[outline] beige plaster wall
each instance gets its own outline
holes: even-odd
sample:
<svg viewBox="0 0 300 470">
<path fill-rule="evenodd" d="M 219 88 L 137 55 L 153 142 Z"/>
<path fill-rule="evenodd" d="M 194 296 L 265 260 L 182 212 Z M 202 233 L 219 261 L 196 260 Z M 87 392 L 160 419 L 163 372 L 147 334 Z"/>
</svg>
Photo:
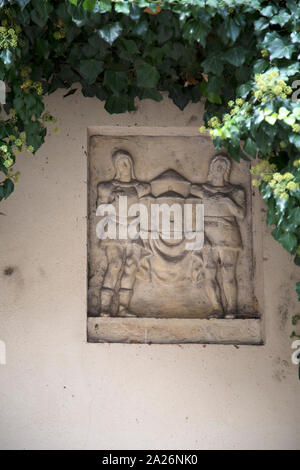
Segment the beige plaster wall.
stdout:
<svg viewBox="0 0 300 470">
<path fill-rule="evenodd" d="M 0 449 L 39 449 L 135 449 L 300 448 L 300 385 L 297 368 L 291 362 L 290 318 L 298 310 L 294 286 L 299 272 L 282 248 L 271 237 L 268 230 L 264 228 L 264 258 L 261 263 L 264 286 L 264 305 L 265 346 L 257 346 L 185 345 L 87 344 L 86 339 L 86 265 L 87 165 L 86 148 L 88 127 L 106 125 L 200 127 L 202 104 L 192 105 L 181 113 L 167 98 L 159 104 L 146 100 L 138 105 L 138 111 L 132 114 L 109 116 L 100 101 L 75 95 L 62 100 L 61 91 L 47 99 L 50 111 L 59 118 L 60 134 L 47 137 L 46 143 L 36 156 L 20 155 L 18 166 L 22 176 L 14 195 L 1 205 L 0 237 L 0 340 L 5 341 L 7 349 L 7 365 L 0 365 Z M 255 227 L 264 220 L 265 213 L 258 213 Z"/>
</svg>

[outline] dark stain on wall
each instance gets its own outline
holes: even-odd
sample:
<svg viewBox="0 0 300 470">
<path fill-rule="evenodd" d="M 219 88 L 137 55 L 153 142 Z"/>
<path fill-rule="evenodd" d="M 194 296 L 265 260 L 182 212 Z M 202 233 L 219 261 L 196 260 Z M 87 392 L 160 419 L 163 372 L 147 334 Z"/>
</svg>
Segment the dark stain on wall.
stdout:
<svg viewBox="0 0 300 470">
<path fill-rule="evenodd" d="M 5 276 L 10 276 L 14 273 L 15 269 L 15 268 L 11 266 L 7 266 L 4 270 L 3 272 Z"/>
</svg>

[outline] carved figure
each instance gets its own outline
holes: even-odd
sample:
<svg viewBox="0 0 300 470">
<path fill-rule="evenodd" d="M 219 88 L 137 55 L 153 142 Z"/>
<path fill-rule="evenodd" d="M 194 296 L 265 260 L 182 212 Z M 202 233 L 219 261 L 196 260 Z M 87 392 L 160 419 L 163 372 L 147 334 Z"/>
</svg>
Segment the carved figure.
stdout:
<svg viewBox="0 0 300 470">
<path fill-rule="evenodd" d="M 97 265 L 92 268 L 92 279 L 89 290 L 91 315 L 96 316 L 119 316 L 123 317 L 142 316 L 145 309 L 156 317 L 161 307 L 171 317 L 178 307 L 185 311 L 182 315 L 224 317 L 233 317 L 237 315 L 238 294 L 237 265 L 240 252 L 243 247 L 239 223 L 246 215 L 246 197 L 244 187 L 230 183 L 231 159 L 221 154 L 216 155 L 210 162 L 207 178 L 204 183 L 193 184 L 174 170 L 169 169 L 156 177 L 149 183 L 136 180 L 132 156 L 125 150 L 119 149 L 111 156 L 116 175 L 109 181 L 99 182 L 97 186 L 97 208 L 104 203 L 114 205 L 115 212 L 113 216 L 116 223 L 116 238 L 101 239 L 100 246 L 106 256 L 99 254 Z M 152 204 L 170 207 L 170 238 L 165 238 L 163 227 L 159 226 L 156 233 L 157 237 L 152 238 L 149 229 L 137 215 L 131 216 L 134 212 L 126 212 L 126 219 L 120 207 L 120 196 L 127 196 L 127 208 L 134 204 L 140 204 L 147 208 L 152 220 Z M 183 229 L 184 212 L 187 205 L 194 206 L 204 203 L 204 246 L 200 248 L 187 249 L 187 235 L 180 230 L 181 238 L 173 235 L 179 231 L 179 223 Z M 136 227 L 141 229 L 140 233 L 149 232 L 145 239 L 120 236 L 121 228 L 128 227 L 131 222 L 136 222 Z M 190 233 L 194 236 L 203 235 L 203 225 Z M 162 292 L 166 293 L 166 301 L 151 298 L 156 295 L 161 296 Z M 192 309 L 185 305 L 185 288 L 190 297 L 188 303 Z M 191 212 L 190 219 L 194 228 L 195 212 Z"/>
<path fill-rule="evenodd" d="M 129 306 L 133 291 L 138 265 L 143 253 L 143 245 L 140 239 L 135 240 L 118 238 L 115 240 L 102 240 L 101 244 L 105 246 L 106 259 L 107 265 L 101 290 L 100 312 L 100 316 L 110 316 L 112 312 L 113 300 L 116 305 L 116 312 L 117 316 L 136 316 L 129 311 Z M 131 204 L 138 203 L 139 198 L 150 192 L 150 184 L 137 181 L 135 177 L 132 157 L 126 150 L 118 150 L 112 155 L 112 159 L 115 169 L 115 176 L 111 181 L 105 182 L 100 182 L 97 186 L 97 207 L 101 204 L 113 204 L 116 210 L 116 215 L 117 233 L 119 233 L 119 225 L 123 223 L 122 216 L 118 213 L 119 201 L 119 196 L 127 196 L 128 208 Z M 130 222 L 130 216 L 127 221 Z"/>
<path fill-rule="evenodd" d="M 236 269 L 239 253 L 243 246 L 238 221 L 245 217 L 246 208 L 245 191 L 241 186 L 230 183 L 231 161 L 224 155 L 218 154 L 211 160 L 206 183 L 192 185 L 191 193 L 201 198 L 204 205 L 204 247 L 200 255 L 202 259 L 206 292 L 211 302 L 213 310 L 211 316 L 220 317 L 224 316 L 231 317 L 237 314 L 237 288 Z"/>
</svg>

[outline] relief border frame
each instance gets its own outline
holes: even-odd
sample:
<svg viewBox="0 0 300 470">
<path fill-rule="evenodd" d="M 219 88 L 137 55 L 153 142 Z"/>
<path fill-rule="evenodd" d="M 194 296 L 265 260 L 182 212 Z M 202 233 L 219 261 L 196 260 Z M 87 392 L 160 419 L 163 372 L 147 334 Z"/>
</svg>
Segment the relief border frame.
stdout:
<svg viewBox="0 0 300 470">
<path fill-rule="evenodd" d="M 213 318 L 209 319 L 176 319 L 102 317 L 88 317 L 87 309 L 87 343 L 94 343 L 159 344 L 163 345 L 174 344 L 207 344 L 260 346 L 265 344 L 264 310 L 263 235 L 263 223 L 261 215 L 264 211 L 263 202 L 257 191 L 251 188 L 250 193 L 250 202 L 252 225 L 252 249 L 254 297 L 257 301 L 259 315 L 252 318 L 220 319 Z M 88 196 L 87 201 L 87 212 L 89 203 L 90 147 L 91 138 L 104 136 L 119 137 L 133 136 L 182 137 L 201 137 L 210 141 L 210 137 L 200 132 L 198 127 L 174 127 L 118 126 L 88 126 L 87 159 L 88 164 L 87 187 Z M 87 264 L 89 259 L 89 247 L 87 242 Z M 187 335 L 182 333 L 183 328 L 191 333 Z M 89 222 L 86 229 L 89 231 Z"/>
</svg>

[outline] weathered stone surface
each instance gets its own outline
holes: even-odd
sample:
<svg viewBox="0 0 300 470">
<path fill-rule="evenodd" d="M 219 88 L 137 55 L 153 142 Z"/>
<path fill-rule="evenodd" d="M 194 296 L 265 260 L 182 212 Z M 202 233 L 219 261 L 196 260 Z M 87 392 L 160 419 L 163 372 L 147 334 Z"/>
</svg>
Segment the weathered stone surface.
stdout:
<svg viewBox="0 0 300 470">
<path fill-rule="evenodd" d="M 257 298 L 259 281 L 254 266 L 254 249 L 258 246 L 257 237 L 253 243 L 252 222 L 252 208 L 249 169 L 247 164 L 237 164 L 224 154 L 217 154 L 208 138 L 201 136 L 178 136 L 168 135 L 168 129 L 161 129 L 161 135 L 123 135 L 95 135 L 90 137 L 89 152 L 89 232 L 88 337 L 89 341 L 177 343 L 175 342 L 208 342 L 258 344 L 262 342 Z M 204 228 L 194 227 L 197 217 L 194 212 L 189 215 L 194 238 L 188 238 L 187 234 L 177 237 L 184 225 L 184 217 L 177 219 L 174 211 L 171 217 L 171 238 L 165 238 L 165 229 L 161 224 L 157 229 L 157 237 L 152 237 L 149 226 L 139 219 L 136 212 L 126 219 L 120 205 L 126 195 L 127 210 L 140 203 L 150 216 L 153 205 L 176 207 L 183 215 L 186 207 L 204 206 Z M 114 239 L 102 239 L 105 219 L 102 205 L 113 207 L 116 235 Z M 135 240 L 119 235 L 131 223 L 136 223 L 141 235 Z M 194 243 L 192 251 L 186 247 Z"/>
<path fill-rule="evenodd" d="M 130 318 L 88 318 L 88 333 L 90 342 L 110 342 L 133 343 L 159 343 L 163 344 L 174 343 L 200 343 L 245 344 L 262 344 L 260 321 L 259 319 L 179 319 Z"/>
</svg>

